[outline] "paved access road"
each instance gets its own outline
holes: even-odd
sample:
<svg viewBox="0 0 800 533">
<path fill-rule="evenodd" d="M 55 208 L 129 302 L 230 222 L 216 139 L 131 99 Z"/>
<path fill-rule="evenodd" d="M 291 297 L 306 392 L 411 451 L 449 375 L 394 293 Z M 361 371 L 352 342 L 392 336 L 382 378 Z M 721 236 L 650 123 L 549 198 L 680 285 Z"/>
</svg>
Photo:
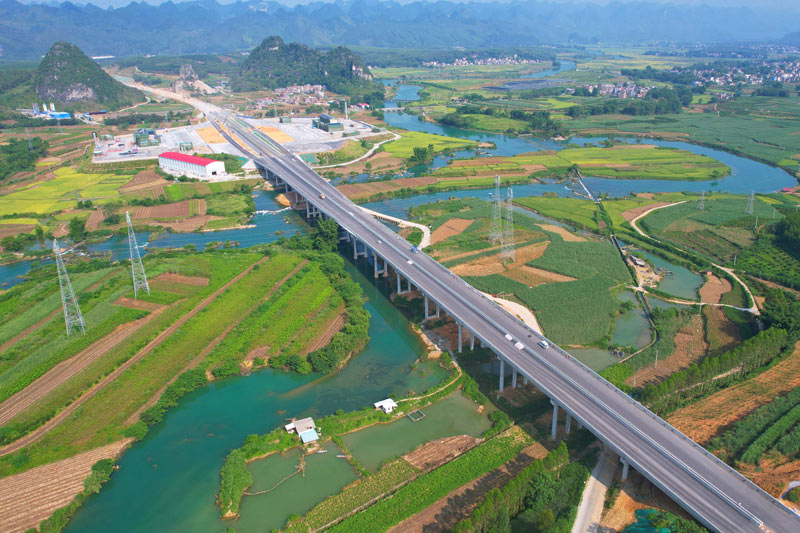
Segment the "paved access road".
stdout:
<svg viewBox="0 0 800 533">
<path fill-rule="evenodd" d="M 321 211 L 391 264 L 393 268 L 520 371 L 540 389 L 571 413 L 612 449 L 710 528 L 719 531 L 768 531 L 781 532 L 800 531 L 800 519 L 773 498 L 555 345 L 543 350 L 537 343 L 543 338 L 430 257 L 420 252 L 415 253 L 405 240 L 363 211 L 297 158 L 238 118 L 217 113 L 216 118 L 245 143 L 259 164 L 276 174 Z M 582 309 L 575 308 L 575 319 L 579 322 Z"/>
</svg>

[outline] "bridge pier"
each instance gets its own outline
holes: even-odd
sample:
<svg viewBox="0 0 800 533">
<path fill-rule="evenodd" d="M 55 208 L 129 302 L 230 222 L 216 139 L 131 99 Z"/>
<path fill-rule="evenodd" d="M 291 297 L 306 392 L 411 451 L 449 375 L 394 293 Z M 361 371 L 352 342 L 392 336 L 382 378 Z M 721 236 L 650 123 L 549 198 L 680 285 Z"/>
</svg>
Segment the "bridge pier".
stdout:
<svg viewBox="0 0 800 533">
<path fill-rule="evenodd" d="M 374 278 L 378 278 L 381 274 L 382 275 L 386 276 L 387 272 L 387 265 L 385 259 L 383 262 L 383 267 L 379 267 L 380 257 L 374 254 L 374 250 L 372 253 L 374 269 Z"/>
<path fill-rule="evenodd" d="M 461 323 L 458 323 L 458 353 L 462 353 L 462 327 Z"/>
<path fill-rule="evenodd" d="M 366 245 L 362 243 L 362 250 L 363 251 L 359 252 L 359 242 L 357 238 L 352 234 L 352 240 L 354 251 L 354 255 L 352 259 L 357 260 L 359 256 L 367 257 Z"/>
<path fill-rule="evenodd" d="M 475 339 L 475 335 L 470 330 L 470 350 L 474 350 Z"/>
<path fill-rule="evenodd" d="M 518 373 L 516 367 L 512 367 L 512 388 L 516 389 L 517 387 L 517 377 Z"/>
<path fill-rule="evenodd" d="M 571 423 L 572 417 L 571 419 L 571 414 L 568 410 L 566 413 L 565 428 L 565 434 L 569 435 Z"/>
<path fill-rule="evenodd" d="M 629 473 L 629 463 L 626 459 L 622 458 L 619 458 L 623 465 L 623 468 L 621 476 L 621 481 L 624 482 L 627 480 Z"/>
<path fill-rule="evenodd" d="M 528 377 L 525 375 L 523 375 L 523 385 L 527 386 L 528 384 Z"/>
<path fill-rule="evenodd" d="M 397 276 L 397 294 L 399 295 L 407 293 L 412 290 L 412 286 L 410 281 L 406 280 L 406 289 L 404 292 L 402 289 L 402 277 L 398 271 Z M 438 305 L 437 307 L 437 317 L 438 315 Z"/>
<path fill-rule="evenodd" d="M 503 392 L 504 387 L 504 383 L 505 365 L 504 361 L 501 357 L 500 360 L 500 367 L 499 388 L 499 392 Z"/>
<path fill-rule="evenodd" d="M 551 428 L 551 439 L 556 439 L 557 433 L 558 409 L 558 404 L 551 400 L 553 407 L 553 414 Z"/>
</svg>

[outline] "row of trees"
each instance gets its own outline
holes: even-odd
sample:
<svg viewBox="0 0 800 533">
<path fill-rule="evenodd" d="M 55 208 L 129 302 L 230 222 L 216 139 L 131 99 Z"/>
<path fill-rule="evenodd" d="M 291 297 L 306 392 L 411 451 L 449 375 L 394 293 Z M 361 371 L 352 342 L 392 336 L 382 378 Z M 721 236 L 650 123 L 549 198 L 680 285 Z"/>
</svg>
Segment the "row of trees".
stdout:
<svg viewBox="0 0 800 533">
<path fill-rule="evenodd" d="M 477 121 L 469 115 L 483 115 L 501 118 L 507 118 L 527 122 L 528 126 L 522 133 L 542 133 L 548 136 L 560 135 L 567 133 L 561 122 L 551 118 L 549 111 L 538 111 L 530 112 L 519 110 L 509 110 L 498 107 L 489 107 L 469 104 L 460 107 L 454 112 L 446 114 L 439 120 L 442 124 L 464 128 L 475 128 Z"/>
<path fill-rule="evenodd" d="M 573 118 L 580 117 L 618 113 L 639 116 L 646 116 L 670 114 L 676 114 L 682 112 L 682 107 L 690 104 L 693 96 L 692 90 L 684 86 L 678 86 L 673 89 L 667 88 L 652 88 L 643 99 L 604 99 L 600 102 L 584 105 L 572 106 L 566 110 L 566 114 Z"/>
<path fill-rule="evenodd" d="M 740 379 L 751 371 L 767 364 L 780 353 L 788 343 L 789 335 L 785 329 L 770 328 L 749 339 L 734 349 L 718 356 L 705 358 L 700 364 L 694 364 L 689 368 L 676 372 L 660 383 L 649 385 L 642 393 L 642 401 L 656 412 L 666 412 L 688 400 L 703 394 L 716 385 Z"/>
</svg>

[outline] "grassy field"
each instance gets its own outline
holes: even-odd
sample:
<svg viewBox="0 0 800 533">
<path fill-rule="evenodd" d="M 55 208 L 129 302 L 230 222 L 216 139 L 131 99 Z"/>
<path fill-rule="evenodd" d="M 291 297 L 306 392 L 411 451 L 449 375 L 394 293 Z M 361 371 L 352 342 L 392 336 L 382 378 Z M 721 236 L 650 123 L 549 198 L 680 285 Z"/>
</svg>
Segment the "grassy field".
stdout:
<svg viewBox="0 0 800 533">
<path fill-rule="evenodd" d="M 589 200 L 574 198 L 555 198 L 536 196 L 515 199 L 514 203 L 538 213 L 545 217 L 574 224 L 582 228 L 598 229 L 596 204 Z"/>
<path fill-rule="evenodd" d="M 438 153 L 450 150 L 452 151 L 457 150 L 470 149 L 476 147 L 478 143 L 474 141 L 431 134 L 421 132 L 403 131 L 402 138 L 382 145 L 383 150 L 389 153 L 393 156 L 405 159 L 409 158 L 413 155 L 415 147 L 426 148 L 432 144 L 434 152 Z"/>
<path fill-rule="evenodd" d="M 754 243 L 756 236 L 756 218 L 759 225 L 771 225 L 782 218 L 781 213 L 774 208 L 774 204 L 759 197 L 754 199 L 752 214 L 745 213 L 750 199 L 746 196 L 735 196 L 726 195 L 719 197 L 713 196 L 704 200 L 704 210 L 700 211 L 696 202 L 692 201 L 655 211 L 640 221 L 641 227 L 658 238 L 668 240 L 682 247 L 689 248 L 707 257 L 725 262 L 733 261 L 733 256 Z"/>
</svg>

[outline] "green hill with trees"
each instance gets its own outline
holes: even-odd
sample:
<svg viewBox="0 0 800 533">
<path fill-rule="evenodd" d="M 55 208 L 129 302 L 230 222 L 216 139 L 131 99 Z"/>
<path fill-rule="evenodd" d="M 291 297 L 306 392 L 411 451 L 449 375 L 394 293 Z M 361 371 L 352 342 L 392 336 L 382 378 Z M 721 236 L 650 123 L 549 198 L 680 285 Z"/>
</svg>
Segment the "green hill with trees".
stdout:
<svg viewBox="0 0 800 533">
<path fill-rule="evenodd" d="M 69 106 L 76 104 L 94 103 L 101 104 L 111 109 L 144 101 L 144 95 L 140 91 L 126 86 L 111 77 L 95 62 L 74 45 L 63 41 L 58 41 L 51 48 L 40 63 L 33 80 L 37 97 L 44 102 L 56 102 Z"/>
<path fill-rule="evenodd" d="M 383 91 L 373 80 L 370 72 L 359 57 L 346 47 L 337 47 L 325 52 L 297 43 L 286 44 L 279 36 L 272 36 L 267 38 L 251 52 L 232 82 L 233 89 L 239 91 L 271 89 L 297 84 L 315 84 L 324 85 L 332 92 L 350 96 L 353 100 L 366 101 L 371 104 L 383 100 Z"/>
</svg>

